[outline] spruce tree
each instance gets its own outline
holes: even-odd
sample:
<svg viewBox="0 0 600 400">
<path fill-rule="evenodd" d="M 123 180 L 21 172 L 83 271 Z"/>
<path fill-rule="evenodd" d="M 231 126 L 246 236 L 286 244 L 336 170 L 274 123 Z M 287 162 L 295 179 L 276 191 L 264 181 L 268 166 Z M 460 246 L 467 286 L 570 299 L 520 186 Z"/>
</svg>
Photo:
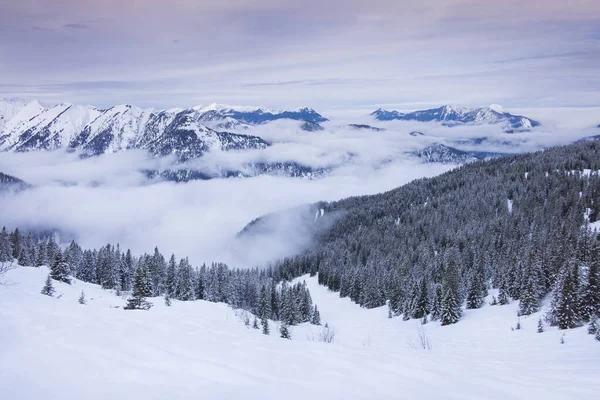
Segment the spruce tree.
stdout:
<svg viewBox="0 0 600 400">
<path fill-rule="evenodd" d="M 509 296 L 506 278 L 502 277 L 500 283 L 498 298 L 498 304 L 501 305 L 505 305 L 509 304 Z"/>
<path fill-rule="evenodd" d="M 175 297 L 177 289 L 177 265 L 174 253 L 172 254 L 169 260 L 167 268 L 166 277 L 166 293 L 171 297 Z"/>
<path fill-rule="evenodd" d="M 203 300 L 205 299 L 205 295 L 204 278 L 203 269 L 200 269 L 197 274 L 196 289 L 195 293 L 197 301 L 198 300 Z"/>
<path fill-rule="evenodd" d="M 440 320 L 442 326 L 456 323 L 460 319 L 461 313 L 461 308 L 459 304 L 456 296 L 453 289 L 446 289 L 443 300 L 442 300 Z"/>
<path fill-rule="evenodd" d="M 580 309 L 582 318 L 587 321 L 595 315 L 600 314 L 600 270 L 599 266 L 600 260 L 600 252 L 596 241 L 593 246 L 592 254 L 587 273 L 587 278 L 585 284 L 582 289 Z"/>
<path fill-rule="evenodd" d="M 581 318 L 578 312 L 578 308 L 579 302 L 577 296 L 578 292 L 577 283 L 577 275 L 575 272 L 577 266 L 571 263 L 564 266 L 557 281 L 550 309 L 547 315 L 547 319 L 552 325 L 556 325 L 561 329 L 568 329 L 580 326 L 580 322 Z"/>
<path fill-rule="evenodd" d="M 283 322 L 280 327 L 280 337 L 286 339 L 291 339 L 291 334 L 287 325 L 285 322 Z"/>
<path fill-rule="evenodd" d="M 0 233 L 0 263 L 5 262 L 9 262 L 13 261 L 12 245 L 9 234 L 7 232 L 5 226 Z"/>
<path fill-rule="evenodd" d="M 414 305 L 411 318 L 420 319 L 429 314 L 429 293 L 427 283 L 427 279 L 424 277 L 421 281 L 416 299 L 416 303 Z"/>
<path fill-rule="evenodd" d="M 169 307 L 171 306 L 171 300 L 168 292 L 165 292 L 164 298 L 165 304 L 168 308 Z"/>
<path fill-rule="evenodd" d="M 20 232 L 18 228 L 16 228 L 14 232 L 10 235 L 10 239 L 12 244 L 12 259 L 18 259 L 19 256 L 21 252 L 21 240 L 22 238 Z"/>
<path fill-rule="evenodd" d="M 52 297 L 55 291 L 54 287 L 53 286 L 51 275 L 49 274 L 46 279 L 45 284 L 41 290 L 41 294 L 45 295 L 50 296 Z"/>
<path fill-rule="evenodd" d="M 262 318 L 261 321 L 262 329 L 262 333 L 266 335 L 269 335 L 270 333 L 269 324 L 267 319 L 266 318 Z"/>
<path fill-rule="evenodd" d="M 253 329 L 259 329 L 258 322 L 258 320 L 256 316 L 254 316 L 253 323 L 252 325 Z"/>
<path fill-rule="evenodd" d="M 316 304 L 315 304 L 312 317 L 310 323 L 314 325 L 321 325 L 320 313 L 318 309 Z"/>
<path fill-rule="evenodd" d="M 538 311 L 539 307 L 538 291 L 534 276 L 530 273 L 526 276 L 524 280 L 524 284 L 521 289 L 521 296 L 519 306 L 518 315 L 529 315 Z"/>
<path fill-rule="evenodd" d="M 139 309 L 147 310 L 152 307 L 152 304 L 145 299 L 152 295 L 152 289 L 145 263 L 140 263 L 136 272 L 133 288 L 133 292 L 124 309 L 128 310 Z"/>
<path fill-rule="evenodd" d="M 188 259 L 184 258 L 180 260 L 179 267 L 178 290 L 178 294 L 177 299 L 183 301 L 190 301 L 195 299 L 196 295 L 194 290 L 193 277 L 192 278 L 193 271 Z"/>
<path fill-rule="evenodd" d="M 544 332 L 544 328 L 543 324 L 542 319 L 540 319 L 538 320 L 537 333 L 542 333 Z"/>
<path fill-rule="evenodd" d="M 593 316 L 590 320 L 588 327 L 588 334 L 596 334 L 599 328 L 598 325 L 596 316 Z"/>
<path fill-rule="evenodd" d="M 467 294 L 466 309 L 476 309 L 480 308 L 483 304 L 483 300 L 481 287 L 482 285 L 481 283 L 482 279 L 478 273 L 473 273 L 470 281 Z"/>
<path fill-rule="evenodd" d="M 84 291 L 82 290 L 80 295 L 78 299 L 78 303 L 82 305 L 85 305 L 87 302 L 85 296 Z"/>
<path fill-rule="evenodd" d="M 443 294 L 441 285 L 437 284 L 435 290 L 434 298 L 431 311 L 431 321 L 435 321 L 439 319 L 441 315 L 442 305 Z"/>
<path fill-rule="evenodd" d="M 56 253 L 54 261 L 50 269 L 50 274 L 52 279 L 70 284 L 69 269 L 69 265 L 64 261 L 60 249 Z"/>
</svg>

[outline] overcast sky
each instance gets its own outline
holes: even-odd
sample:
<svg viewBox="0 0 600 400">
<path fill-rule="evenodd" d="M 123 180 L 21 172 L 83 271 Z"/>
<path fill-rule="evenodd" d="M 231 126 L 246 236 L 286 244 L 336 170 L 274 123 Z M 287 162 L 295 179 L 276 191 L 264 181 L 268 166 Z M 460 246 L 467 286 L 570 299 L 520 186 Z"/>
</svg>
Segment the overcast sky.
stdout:
<svg viewBox="0 0 600 400">
<path fill-rule="evenodd" d="M 104 106 L 123 103 L 162 108 L 219 102 L 229 104 L 260 104 L 273 107 L 311 106 L 320 110 L 369 109 L 380 106 L 408 109 L 441 104 L 480 105 L 498 103 L 508 107 L 576 107 L 600 105 L 600 0 L 503 0 L 429 0 L 413 1 L 389 0 L 300 0 L 169 0 L 0 0 L 0 97 L 36 98 L 50 102 L 66 101 Z"/>
</svg>

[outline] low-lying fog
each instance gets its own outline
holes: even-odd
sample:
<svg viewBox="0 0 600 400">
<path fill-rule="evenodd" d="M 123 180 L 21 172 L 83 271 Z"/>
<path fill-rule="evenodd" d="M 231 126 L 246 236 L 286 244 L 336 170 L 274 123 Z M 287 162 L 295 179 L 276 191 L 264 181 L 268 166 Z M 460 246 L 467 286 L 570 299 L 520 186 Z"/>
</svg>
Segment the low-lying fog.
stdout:
<svg viewBox="0 0 600 400">
<path fill-rule="evenodd" d="M 419 177 L 438 175 L 454 166 L 423 163 L 405 153 L 435 142 L 444 142 L 450 145 L 456 139 L 486 136 L 500 139 L 479 150 L 499 152 L 520 152 L 572 141 L 580 137 L 599 133 L 590 128 L 562 128 L 554 125 L 530 132 L 508 135 L 495 126 L 447 128 L 432 124 L 367 122 L 386 130 L 352 129 L 338 121 L 325 123 L 326 130 L 318 132 L 300 131 L 296 122 L 284 121 L 253 128 L 246 133 L 258 135 L 272 142 L 273 146 L 264 150 L 211 154 L 195 162 L 195 166 L 209 170 L 213 168 L 231 168 L 249 161 L 294 161 L 317 168 L 331 167 L 332 173 L 314 180 L 268 176 L 222 179 L 181 183 L 147 181 L 140 169 L 166 167 L 171 161 L 152 159 L 140 151 L 131 151 L 80 160 L 77 154 L 64 152 L 0 153 L 0 171 L 16 176 L 33 185 L 32 189 L 0 197 L 0 225 L 26 227 L 30 226 L 56 228 L 77 238 L 83 247 L 98 247 L 108 243 L 120 243 L 122 248 L 130 248 L 137 254 L 151 251 L 156 244 L 163 253 L 175 253 L 177 257 L 189 256 L 193 263 L 224 261 L 233 266 L 247 267 L 260 265 L 299 250 L 290 244 L 304 241 L 283 241 L 277 237 L 258 243 L 248 240 L 242 243 L 235 240 L 235 235 L 250 221 L 264 214 L 322 200 L 331 201 L 354 195 L 379 193 L 399 186 Z M 286 230 L 292 238 L 297 233 L 291 223 Z M 408 134 L 416 130 L 426 134 L 416 138 Z M 519 146 L 501 143 L 506 137 Z"/>
</svg>

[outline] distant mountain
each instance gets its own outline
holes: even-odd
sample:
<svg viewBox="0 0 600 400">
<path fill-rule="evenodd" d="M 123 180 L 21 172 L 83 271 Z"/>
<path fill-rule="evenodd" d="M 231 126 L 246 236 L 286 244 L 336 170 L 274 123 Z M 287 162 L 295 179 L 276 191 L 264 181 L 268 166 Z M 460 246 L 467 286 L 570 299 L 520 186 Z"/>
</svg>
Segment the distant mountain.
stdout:
<svg viewBox="0 0 600 400">
<path fill-rule="evenodd" d="M 145 170 L 141 171 L 150 179 L 163 180 L 178 182 L 187 182 L 193 180 L 207 180 L 217 178 L 243 178 L 261 175 L 283 176 L 296 178 L 311 179 L 320 177 L 330 171 L 328 168 L 316 169 L 294 162 L 277 162 L 273 163 L 260 162 L 256 163 L 250 163 L 243 165 L 241 169 L 237 170 L 227 170 L 216 172 L 208 172 L 186 167 L 166 169 L 164 170 Z"/>
<path fill-rule="evenodd" d="M 324 128 L 316 122 L 308 121 L 304 121 L 300 126 L 302 130 L 310 132 L 320 131 L 324 130 Z"/>
<path fill-rule="evenodd" d="M 377 131 L 383 131 L 384 129 L 365 124 L 348 124 L 348 126 L 354 129 L 361 129 Z"/>
<path fill-rule="evenodd" d="M 0 172 L 0 192 L 5 191 L 17 191 L 25 189 L 31 186 L 20 179 L 10 175 Z"/>
<path fill-rule="evenodd" d="M 422 159 L 423 162 L 428 163 L 460 164 L 470 163 L 475 161 L 488 159 L 505 155 L 500 153 L 485 152 L 479 151 L 465 151 L 439 143 L 435 143 L 425 148 L 411 153 L 412 154 Z"/>
<path fill-rule="evenodd" d="M 328 121 L 328 119 L 324 117 L 313 109 L 305 107 L 294 110 L 274 110 L 261 107 L 257 108 L 251 107 L 236 107 L 216 104 L 212 104 L 206 107 L 202 106 L 194 107 L 194 110 L 205 113 L 210 112 L 214 115 L 218 115 L 225 118 L 231 118 L 246 124 L 254 125 L 281 119 L 287 119 L 312 122 L 317 123 Z"/>
<path fill-rule="evenodd" d="M 496 124 L 502 126 L 506 131 L 511 133 L 517 130 L 526 130 L 540 125 L 540 123 L 524 116 L 510 114 L 499 106 L 493 105 L 488 107 L 468 109 L 447 105 L 439 108 L 404 113 L 393 110 L 389 111 L 381 108 L 370 114 L 380 121 L 402 120 L 405 121 L 434 122 L 440 122 L 444 125 L 449 126 L 455 126 L 463 124 L 477 125 L 490 124 Z"/>
</svg>

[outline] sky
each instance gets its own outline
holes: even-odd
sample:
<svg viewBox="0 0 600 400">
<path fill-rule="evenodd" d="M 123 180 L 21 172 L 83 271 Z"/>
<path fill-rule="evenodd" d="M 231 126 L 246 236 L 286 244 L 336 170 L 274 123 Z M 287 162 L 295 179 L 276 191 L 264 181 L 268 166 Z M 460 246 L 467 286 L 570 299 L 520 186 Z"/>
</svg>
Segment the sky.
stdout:
<svg viewBox="0 0 600 400">
<path fill-rule="evenodd" d="M 320 110 L 372 109 L 378 107 L 413 109 L 444 104 L 472 106 L 496 103 L 515 108 L 580 107 L 600 105 L 600 3 L 596 0 L 510 0 L 493 2 L 486 0 L 426 0 L 422 1 L 374 0 L 285 1 L 279 0 L 22 0 L 18 1 L 0 0 L 0 97 L 34 98 L 49 102 L 69 102 L 107 106 L 124 103 L 157 108 L 182 107 L 211 103 L 286 107 L 310 106 Z"/>
</svg>

